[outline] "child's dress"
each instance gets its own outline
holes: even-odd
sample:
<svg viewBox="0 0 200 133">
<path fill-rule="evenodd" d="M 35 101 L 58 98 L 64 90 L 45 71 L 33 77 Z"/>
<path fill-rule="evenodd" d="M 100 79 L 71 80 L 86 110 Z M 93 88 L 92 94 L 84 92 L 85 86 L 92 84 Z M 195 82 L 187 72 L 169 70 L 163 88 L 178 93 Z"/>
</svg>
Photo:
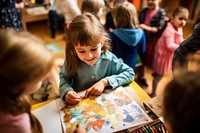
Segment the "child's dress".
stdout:
<svg viewBox="0 0 200 133">
<path fill-rule="evenodd" d="M 175 29 L 171 22 L 169 22 L 165 30 L 160 38 L 157 43 L 155 49 L 154 61 L 153 68 L 154 73 L 161 75 L 163 75 L 170 74 L 172 71 L 172 60 L 174 52 L 183 40 L 183 33 L 182 28 L 178 28 L 178 30 Z"/>
<path fill-rule="evenodd" d="M 16 0 L 0 0 L 0 28 L 5 29 L 13 29 L 17 31 L 23 31 L 23 27 L 22 25 L 20 16 L 18 11 L 15 5 Z"/>
</svg>

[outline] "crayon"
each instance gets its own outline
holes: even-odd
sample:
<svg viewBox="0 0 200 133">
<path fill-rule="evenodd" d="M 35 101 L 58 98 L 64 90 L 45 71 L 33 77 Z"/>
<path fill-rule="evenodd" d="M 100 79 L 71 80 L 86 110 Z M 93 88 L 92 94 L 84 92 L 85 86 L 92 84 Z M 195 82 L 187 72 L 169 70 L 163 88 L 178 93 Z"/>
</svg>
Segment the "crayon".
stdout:
<svg viewBox="0 0 200 133">
<path fill-rule="evenodd" d="M 139 133 L 143 133 L 142 129 L 139 129 Z"/>
<path fill-rule="evenodd" d="M 152 132 L 149 126 L 146 125 L 146 129 L 147 129 L 149 133 L 153 133 Z"/>
<path fill-rule="evenodd" d="M 154 127 L 152 127 L 155 133 L 159 133 L 157 129 Z"/>
<path fill-rule="evenodd" d="M 152 133 L 156 133 L 155 132 L 151 126 L 149 127 Z"/>
<path fill-rule="evenodd" d="M 149 132 L 147 128 L 144 126 L 143 127 L 143 128 L 145 132 L 146 133 L 152 133 L 150 132 Z"/>
<path fill-rule="evenodd" d="M 161 128 L 163 133 L 166 133 L 164 128 L 162 124 Z"/>
<path fill-rule="evenodd" d="M 159 129 L 159 133 L 163 133 L 161 127 L 157 128 Z"/>
<path fill-rule="evenodd" d="M 142 132 L 145 133 L 149 133 L 144 129 L 146 128 L 142 127 Z"/>
</svg>

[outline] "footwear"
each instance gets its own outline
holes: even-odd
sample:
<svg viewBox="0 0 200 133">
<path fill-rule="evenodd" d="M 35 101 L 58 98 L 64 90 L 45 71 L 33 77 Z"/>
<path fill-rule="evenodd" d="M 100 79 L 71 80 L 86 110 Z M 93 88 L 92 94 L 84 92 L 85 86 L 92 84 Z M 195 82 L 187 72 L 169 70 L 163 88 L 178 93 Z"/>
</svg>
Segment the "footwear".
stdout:
<svg viewBox="0 0 200 133">
<path fill-rule="evenodd" d="M 140 83 L 146 87 L 148 87 L 148 85 L 146 81 L 146 79 L 138 77 L 138 79 L 137 79 Z"/>
</svg>

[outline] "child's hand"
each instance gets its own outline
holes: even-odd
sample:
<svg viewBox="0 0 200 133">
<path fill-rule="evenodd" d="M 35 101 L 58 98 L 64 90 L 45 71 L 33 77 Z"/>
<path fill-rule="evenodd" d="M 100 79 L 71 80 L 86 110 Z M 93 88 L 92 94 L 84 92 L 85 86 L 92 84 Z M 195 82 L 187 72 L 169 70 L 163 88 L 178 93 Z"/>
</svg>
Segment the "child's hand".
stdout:
<svg viewBox="0 0 200 133">
<path fill-rule="evenodd" d="M 74 132 L 75 133 L 87 133 L 86 129 L 80 124 L 77 124 L 76 128 Z"/>
<path fill-rule="evenodd" d="M 104 78 L 105 79 L 102 79 L 98 82 L 93 85 L 93 86 L 86 90 L 85 96 L 86 98 L 90 95 L 98 96 L 101 95 L 101 94 L 103 91 L 105 87 L 109 85 L 108 81 Z"/>
<path fill-rule="evenodd" d="M 81 98 L 77 93 L 73 91 L 69 91 L 65 96 L 65 100 L 67 104 L 76 104 L 80 102 Z"/>
<path fill-rule="evenodd" d="M 146 30 L 148 26 L 144 24 L 140 24 L 139 27 L 140 28 L 144 30 Z"/>
</svg>

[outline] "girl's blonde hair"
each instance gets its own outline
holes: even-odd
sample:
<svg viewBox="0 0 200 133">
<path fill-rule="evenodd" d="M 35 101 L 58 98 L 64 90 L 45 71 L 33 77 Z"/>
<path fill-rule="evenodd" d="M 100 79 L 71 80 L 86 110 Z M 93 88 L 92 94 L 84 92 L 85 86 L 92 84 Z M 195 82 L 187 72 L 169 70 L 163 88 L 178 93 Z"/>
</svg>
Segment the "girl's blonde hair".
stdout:
<svg viewBox="0 0 200 133">
<path fill-rule="evenodd" d="M 104 0 L 83 0 L 81 8 L 81 12 L 84 13 L 85 12 L 89 12 L 97 17 L 97 15 L 100 9 L 104 7 L 105 5 L 105 4 Z"/>
<path fill-rule="evenodd" d="M 45 47 L 44 43 L 34 36 L 28 33 L 24 32 L 20 32 L 0 30 L 0 88 L 0 112 L 4 112 L 9 113 L 13 115 L 17 115 L 25 112 L 29 113 L 32 128 L 32 132 L 42 132 L 41 126 L 36 118 L 31 114 L 30 109 L 31 108 L 30 103 L 25 92 L 26 86 L 34 81 L 38 81 L 50 71 L 53 65 L 53 56 L 51 52 Z"/>
<path fill-rule="evenodd" d="M 102 49 L 102 53 L 104 53 L 108 50 L 110 49 L 110 40 L 108 35 L 104 29 L 103 25 L 100 22 L 95 16 L 90 13 L 85 13 L 82 15 L 80 15 L 74 18 L 72 22 L 68 24 L 66 31 L 66 56 L 67 70 L 68 78 L 70 78 L 73 76 L 75 76 L 79 63 L 81 62 L 76 53 L 74 46 L 80 45 L 81 46 L 94 46 L 100 43 L 104 44 L 103 45 Z"/>
<path fill-rule="evenodd" d="M 130 29 L 138 26 L 138 16 L 134 5 L 128 2 L 124 2 L 122 3 L 116 4 L 112 10 L 111 12 L 112 12 L 113 19 L 115 19 L 115 24 L 116 28 L 126 28 Z"/>
</svg>

